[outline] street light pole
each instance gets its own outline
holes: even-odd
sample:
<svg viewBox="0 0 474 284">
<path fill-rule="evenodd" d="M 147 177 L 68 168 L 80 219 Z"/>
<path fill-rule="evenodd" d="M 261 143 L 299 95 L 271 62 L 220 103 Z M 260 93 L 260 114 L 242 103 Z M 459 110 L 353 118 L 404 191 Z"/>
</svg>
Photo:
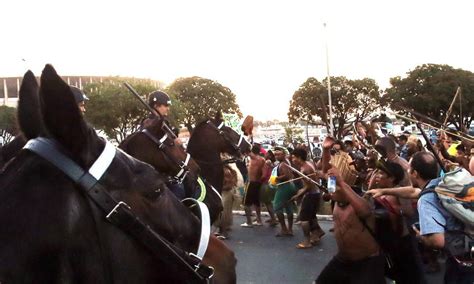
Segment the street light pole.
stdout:
<svg viewBox="0 0 474 284">
<path fill-rule="evenodd" d="M 332 106 L 331 87 L 330 79 L 329 64 L 329 60 L 328 43 L 329 39 L 327 30 L 326 25 L 326 23 L 323 23 L 324 28 L 326 32 L 326 53 L 327 73 L 327 79 L 328 95 L 329 111 L 330 123 L 329 132 L 332 137 L 334 137 L 334 126 L 333 121 Z"/>
</svg>

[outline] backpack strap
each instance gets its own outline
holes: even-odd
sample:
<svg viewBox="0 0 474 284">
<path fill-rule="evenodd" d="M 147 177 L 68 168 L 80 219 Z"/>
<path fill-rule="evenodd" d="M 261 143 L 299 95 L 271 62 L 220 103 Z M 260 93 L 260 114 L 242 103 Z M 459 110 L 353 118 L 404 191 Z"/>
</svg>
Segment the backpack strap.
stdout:
<svg viewBox="0 0 474 284">
<path fill-rule="evenodd" d="M 418 198 L 422 198 L 420 197 L 422 196 L 429 193 L 435 193 L 436 195 L 436 192 L 434 188 L 426 188 L 428 189 L 423 189 L 420 193 L 418 197 Z"/>
</svg>

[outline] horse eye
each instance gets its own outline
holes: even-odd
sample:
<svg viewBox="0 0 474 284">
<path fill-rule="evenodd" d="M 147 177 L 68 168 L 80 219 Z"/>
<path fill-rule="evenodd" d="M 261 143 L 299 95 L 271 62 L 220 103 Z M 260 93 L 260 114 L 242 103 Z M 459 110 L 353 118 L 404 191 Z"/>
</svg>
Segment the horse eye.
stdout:
<svg viewBox="0 0 474 284">
<path fill-rule="evenodd" d="M 146 197 L 150 199 L 155 200 L 161 196 L 162 190 L 161 188 L 158 188 L 151 192 L 148 192 L 146 195 Z"/>
</svg>

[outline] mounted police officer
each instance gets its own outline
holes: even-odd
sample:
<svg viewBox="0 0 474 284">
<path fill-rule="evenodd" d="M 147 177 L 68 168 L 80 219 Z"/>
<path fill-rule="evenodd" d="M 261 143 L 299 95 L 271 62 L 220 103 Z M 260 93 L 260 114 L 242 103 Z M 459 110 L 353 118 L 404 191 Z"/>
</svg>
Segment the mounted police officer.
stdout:
<svg viewBox="0 0 474 284">
<path fill-rule="evenodd" d="M 74 96 L 76 102 L 82 114 L 86 113 L 85 102 L 89 100 L 89 98 L 85 95 L 83 91 L 76 87 L 72 86 L 70 86 L 70 90 L 71 89 Z"/>
<path fill-rule="evenodd" d="M 169 95 L 162 91 L 158 90 L 151 92 L 148 96 L 148 102 L 149 106 L 155 110 L 164 120 L 168 127 L 172 130 L 176 137 L 175 141 L 174 139 L 175 144 L 180 145 L 182 144 L 181 140 L 178 137 L 179 129 L 170 126 L 169 122 L 167 119 L 170 111 L 171 101 Z M 185 199 L 184 185 L 171 181 L 166 184 L 174 194 L 180 199 Z M 155 118 L 155 116 L 152 112 L 143 122 L 141 127 L 143 128 L 147 127 L 151 120 Z"/>
<path fill-rule="evenodd" d="M 166 117 L 168 116 L 171 104 L 171 100 L 169 96 L 169 95 L 162 91 L 157 90 L 149 94 L 148 102 L 150 106 L 151 107 L 155 109 L 161 116 Z"/>
</svg>

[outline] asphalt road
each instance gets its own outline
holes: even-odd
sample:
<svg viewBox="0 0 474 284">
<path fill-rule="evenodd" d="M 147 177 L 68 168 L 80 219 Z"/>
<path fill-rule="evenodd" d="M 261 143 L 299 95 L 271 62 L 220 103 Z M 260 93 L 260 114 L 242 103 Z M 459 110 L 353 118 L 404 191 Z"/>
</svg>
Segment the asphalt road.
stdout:
<svg viewBox="0 0 474 284">
<path fill-rule="evenodd" d="M 336 243 L 332 233 L 329 233 L 329 229 L 333 226 L 331 221 L 320 221 L 320 225 L 326 233 L 319 245 L 309 249 L 296 249 L 296 244 L 303 240 L 303 235 L 300 226 L 294 225 L 294 237 L 274 237 L 280 227 L 271 228 L 266 223 L 263 227 L 245 228 L 239 227 L 245 220 L 243 216 L 234 215 L 234 223 L 230 239 L 225 241 L 235 252 L 238 260 L 237 269 L 237 279 L 238 283 L 311 283 L 319 274 L 325 266 L 335 254 L 337 250 Z M 430 284 L 442 283 L 442 272 L 429 276 L 428 280 Z"/>
<path fill-rule="evenodd" d="M 300 226 L 294 225 L 294 237 L 274 237 L 279 230 L 279 226 L 272 228 L 266 224 L 262 227 L 246 228 L 241 228 L 240 224 L 246 221 L 243 217 L 234 215 L 234 224 L 230 239 L 226 241 L 235 251 L 238 261 L 237 267 L 238 283 L 311 283 L 319 274 L 326 264 L 336 252 L 336 245 L 335 240 L 328 231 L 332 226 L 332 222 L 322 221 L 320 223 L 323 229 L 327 232 L 319 245 L 310 249 L 296 249 L 296 244 L 304 239 Z"/>
</svg>

